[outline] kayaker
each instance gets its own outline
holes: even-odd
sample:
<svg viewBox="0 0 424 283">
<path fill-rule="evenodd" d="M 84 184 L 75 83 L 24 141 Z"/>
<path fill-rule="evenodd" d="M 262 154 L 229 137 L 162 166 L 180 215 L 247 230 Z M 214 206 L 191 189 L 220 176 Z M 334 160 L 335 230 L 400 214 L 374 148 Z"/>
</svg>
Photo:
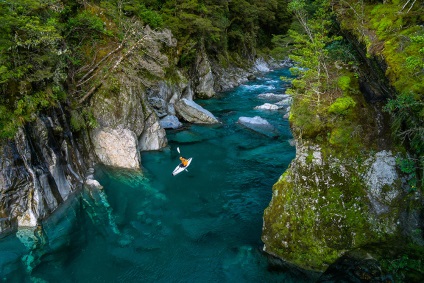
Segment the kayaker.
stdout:
<svg viewBox="0 0 424 283">
<path fill-rule="evenodd" d="M 180 157 L 181 163 L 183 166 L 184 167 L 186 167 L 188 164 L 188 160 L 182 157 Z"/>
</svg>

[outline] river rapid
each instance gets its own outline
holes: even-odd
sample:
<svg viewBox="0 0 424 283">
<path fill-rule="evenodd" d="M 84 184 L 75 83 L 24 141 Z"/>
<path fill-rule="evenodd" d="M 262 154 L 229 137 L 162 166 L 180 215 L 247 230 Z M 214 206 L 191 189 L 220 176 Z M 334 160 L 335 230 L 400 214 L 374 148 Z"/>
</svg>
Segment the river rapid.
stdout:
<svg viewBox="0 0 424 283">
<path fill-rule="evenodd" d="M 290 143 L 291 135 L 285 109 L 277 110 L 254 110 L 255 106 L 274 101 L 257 96 L 266 93 L 283 94 L 288 83 L 281 80 L 279 76 L 291 76 L 287 68 L 270 72 L 231 91 L 220 93 L 212 99 L 195 101 L 219 118 L 220 125 L 185 125 L 183 129 L 167 131 L 169 146 L 160 151 L 142 153 L 143 174 L 101 167 L 96 168 L 95 176 L 105 189 L 98 191 L 82 191 L 57 211 L 36 230 L 23 229 L 0 240 L 0 280 L 11 282 L 248 282 L 301 282 L 306 280 L 289 269 L 281 270 L 270 264 L 269 257 L 262 253 L 261 233 L 263 212 L 271 199 L 272 187 L 295 156 L 295 149 Z M 254 132 L 237 123 L 240 116 L 261 116 L 277 129 L 271 134 Z M 179 163 L 178 146 L 183 156 L 194 158 L 188 169 L 175 177 L 170 174 Z"/>
</svg>

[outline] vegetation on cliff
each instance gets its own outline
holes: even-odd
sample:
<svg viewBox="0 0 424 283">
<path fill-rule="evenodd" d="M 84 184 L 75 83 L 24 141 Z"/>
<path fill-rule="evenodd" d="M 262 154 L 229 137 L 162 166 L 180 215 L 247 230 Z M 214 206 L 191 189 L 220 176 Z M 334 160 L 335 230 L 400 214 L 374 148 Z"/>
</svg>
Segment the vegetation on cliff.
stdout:
<svg viewBox="0 0 424 283">
<path fill-rule="evenodd" d="M 68 105 L 72 114 L 72 126 L 77 130 L 96 125 L 90 110 L 83 106 L 100 86 L 104 86 L 113 93 L 120 88 L 119 82 L 113 79 L 110 74 L 118 71 L 121 63 L 125 61 L 130 53 L 139 48 L 145 53 L 143 62 L 139 62 L 141 69 L 145 69 L 142 75 L 141 85 L 148 85 L 148 81 L 165 77 L 153 64 L 160 65 L 171 73 L 174 62 L 181 68 L 189 68 L 194 61 L 196 52 L 202 47 L 223 64 L 230 62 L 242 63 L 247 58 L 253 58 L 259 49 L 266 50 L 271 43 L 272 34 L 285 33 L 290 23 L 291 16 L 286 10 L 287 3 L 283 0 L 262 1 L 256 0 L 214 1 L 209 0 L 169 1 L 150 0 L 141 2 L 133 0 L 77 1 L 67 1 L 51 0 L 44 1 L 26 0 L 0 1 L 0 14 L 2 21 L 0 28 L 1 43 L 0 48 L 0 138 L 9 138 L 14 136 L 17 128 L 34 119 L 38 112 L 61 103 Z M 151 52 L 154 48 L 144 32 L 146 25 L 158 30 L 165 28 L 171 29 L 177 40 L 177 48 L 163 48 L 172 65 L 163 64 L 163 60 Z"/>
<path fill-rule="evenodd" d="M 298 21 L 289 32 L 290 37 L 276 39 L 298 64 L 291 72 L 297 76 L 292 81 L 292 88 L 288 91 L 293 97 L 290 120 L 297 143 L 297 156 L 287 171 L 274 186 L 273 198 L 264 215 L 264 229 L 263 238 L 267 251 L 309 269 L 323 270 L 345 251 L 359 247 L 384 243 L 396 246 L 390 254 L 380 255 L 387 270 L 397 269 L 393 264 L 402 261 L 403 267 L 396 270 L 397 279 L 414 280 L 414 276 L 422 277 L 424 268 L 420 259 L 422 251 L 422 226 L 403 216 L 420 214 L 422 210 L 421 190 L 416 188 L 422 186 L 423 154 L 423 89 L 422 84 L 423 70 L 423 46 L 421 39 L 423 32 L 423 5 L 415 1 L 362 1 L 292 0 L 288 6 Z M 370 78 L 366 77 L 371 68 L 376 74 L 376 84 L 387 92 L 372 94 L 379 99 L 367 101 L 361 90 L 379 91 L 368 86 Z M 365 56 L 361 57 L 360 50 L 346 34 L 353 34 L 364 47 Z M 408 248 L 396 242 L 396 237 L 406 237 Z M 392 133 L 400 139 L 391 140 Z M 392 116 L 392 121 L 388 123 L 388 113 Z M 386 124 L 393 124 L 393 129 L 387 128 Z M 407 226 L 415 228 L 408 231 Z"/>
</svg>

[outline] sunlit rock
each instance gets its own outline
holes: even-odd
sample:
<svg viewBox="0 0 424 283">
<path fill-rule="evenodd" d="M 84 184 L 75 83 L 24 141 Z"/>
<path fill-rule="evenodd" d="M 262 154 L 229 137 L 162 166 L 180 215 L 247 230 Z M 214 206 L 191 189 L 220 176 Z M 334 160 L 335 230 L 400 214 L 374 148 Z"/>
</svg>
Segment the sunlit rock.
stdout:
<svg viewBox="0 0 424 283">
<path fill-rule="evenodd" d="M 131 130 L 119 128 L 114 129 L 112 128 L 104 128 L 93 131 L 92 136 L 92 140 L 96 156 L 98 157 L 99 161 L 105 165 L 124 168 L 139 169 L 139 153 L 137 149 L 137 137 Z"/>
<path fill-rule="evenodd" d="M 199 105 L 193 101 L 183 98 L 174 104 L 177 114 L 181 117 L 188 122 L 202 124 L 213 124 L 219 122 L 213 114 Z"/>
<path fill-rule="evenodd" d="M 265 104 L 258 106 L 254 107 L 254 109 L 263 110 L 277 110 L 283 108 L 282 106 L 277 106 L 279 105 L 269 103 L 265 103 Z"/>
<path fill-rule="evenodd" d="M 289 97 L 289 95 L 283 94 L 266 93 L 262 93 L 258 95 L 258 98 L 262 99 L 273 100 L 281 100 L 285 99 Z"/>
</svg>

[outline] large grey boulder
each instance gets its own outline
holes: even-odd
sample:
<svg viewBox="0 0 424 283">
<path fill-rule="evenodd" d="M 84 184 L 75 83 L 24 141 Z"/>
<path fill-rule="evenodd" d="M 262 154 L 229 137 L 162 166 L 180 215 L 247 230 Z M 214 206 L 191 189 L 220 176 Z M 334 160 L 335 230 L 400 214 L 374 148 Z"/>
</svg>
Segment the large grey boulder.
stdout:
<svg viewBox="0 0 424 283">
<path fill-rule="evenodd" d="M 183 98 L 177 102 L 174 106 L 177 113 L 181 117 L 188 122 L 192 123 L 205 124 L 209 124 L 220 123 L 217 119 L 213 114 L 196 103 L 194 101 Z"/>
<path fill-rule="evenodd" d="M 176 129 L 181 127 L 182 125 L 182 124 L 176 116 L 172 115 L 168 115 L 160 120 L 160 124 L 162 128 L 167 129 Z"/>
<path fill-rule="evenodd" d="M 277 110 L 283 108 L 283 106 L 280 106 L 276 104 L 266 103 L 265 103 L 262 105 L 254 107 L 254 109 L 261 110 Z"/>
<path fill-rule="evenodd" d="M 97 129 L 92 132 L 92 138 L 94 150 L 96 155 L 100 161 L 102 163 L 109 166 L 132 169 L 140 169 L 139 160 L 139 153 L 137 147 L 137 138 L 134 132 L 128 129 L 122 128 L 111 128 L 105 127 L 103 128 Z"/>
</svg>

